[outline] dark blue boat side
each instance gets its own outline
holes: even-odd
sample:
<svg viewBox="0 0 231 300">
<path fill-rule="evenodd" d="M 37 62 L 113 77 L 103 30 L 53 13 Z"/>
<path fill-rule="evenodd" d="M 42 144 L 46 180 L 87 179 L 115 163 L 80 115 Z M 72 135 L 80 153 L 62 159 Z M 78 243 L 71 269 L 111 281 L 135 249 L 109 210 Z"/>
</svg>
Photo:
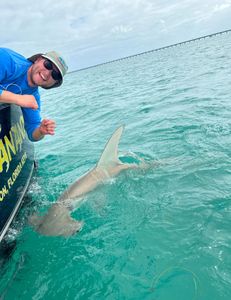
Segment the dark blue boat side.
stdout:
<svg viewBox="0 0 231 300">
<path fill-rule="evenodd" d="M 10 105 L 0 104 L 0 243 L 16 214 L 29 185 L 34 167 L 34 148 L 33 143 L 29 141 L 24 128 L 24 121 L 21 110 L 17 105 Z"/>
</svg>

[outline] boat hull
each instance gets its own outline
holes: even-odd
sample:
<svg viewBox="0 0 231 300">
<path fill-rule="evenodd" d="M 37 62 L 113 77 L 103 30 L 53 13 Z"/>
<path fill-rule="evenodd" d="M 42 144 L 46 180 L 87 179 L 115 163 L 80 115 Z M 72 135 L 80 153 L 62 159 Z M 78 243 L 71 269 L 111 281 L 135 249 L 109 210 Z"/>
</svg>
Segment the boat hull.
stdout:
<svg viewBox="0 0 231 300">
<path fill-rule="evenodd" d="M 29 141 L 24 128 L 24 121 L 21 110 L 18 106 L 1 104 L 0 107 L 0 243 L 19 209 L 30 182 L 34 168 L 34 148 L 33 143 Z"/>
</svg>

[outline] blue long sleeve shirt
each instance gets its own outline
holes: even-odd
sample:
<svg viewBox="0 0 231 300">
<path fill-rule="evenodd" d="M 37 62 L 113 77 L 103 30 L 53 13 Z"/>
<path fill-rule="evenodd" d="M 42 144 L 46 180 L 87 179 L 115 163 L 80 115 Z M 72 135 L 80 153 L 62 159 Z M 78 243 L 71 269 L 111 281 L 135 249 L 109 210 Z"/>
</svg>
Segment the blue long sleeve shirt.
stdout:
<svg viewBox="0 0 231 300">
<path fill-rule="evenodd" d="M 32 63 L 21 55 L 9 49 L 4 48 L 0 48 L 0 95 L 2 94 L 3 90 L 7 90 L 16 94 L 25 94 L 34 96 L 38 104 L 38 109 L 34 110 L 29 108 L 21 108 L 23 113 L 26 131 L 30 140 L 35 141 L 32 135 L 34 130 L 39 126 L 41 122 L 40 109 L 40 97 L 38 87 L 30 87 L 28 83 L 27 72 Z"/>
</svg>

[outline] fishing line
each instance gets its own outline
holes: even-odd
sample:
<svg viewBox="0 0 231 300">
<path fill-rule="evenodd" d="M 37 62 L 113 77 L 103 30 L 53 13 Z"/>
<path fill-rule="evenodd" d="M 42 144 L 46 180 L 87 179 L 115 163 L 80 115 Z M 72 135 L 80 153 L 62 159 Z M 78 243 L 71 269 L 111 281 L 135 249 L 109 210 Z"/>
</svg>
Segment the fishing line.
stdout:
<svg viewBox="0 0 231 300">
<path fill-rule="evenodd" d="M 151 286 L 150 291 L 153 292 L 157 287 L 162 278 L 168 273 L 174 270 L 183 271 L 191 275 L 192 277 L 193 282 L 194 286 L 194 295 L 192 299 L 193 300 L 195 300 L 198 294 L 199 279 L 195 273 L 190 270 L 189 269 L 177 266 L 173 266 L 175 267 L 170 267 L 161 272 L 156 278 Z"/>
</svg>

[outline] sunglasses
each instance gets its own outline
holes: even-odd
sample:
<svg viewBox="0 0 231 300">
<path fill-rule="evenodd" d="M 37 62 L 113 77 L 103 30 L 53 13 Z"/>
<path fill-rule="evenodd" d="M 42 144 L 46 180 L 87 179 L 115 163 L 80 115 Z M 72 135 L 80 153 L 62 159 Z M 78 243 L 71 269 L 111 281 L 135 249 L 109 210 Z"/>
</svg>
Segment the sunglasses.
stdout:
<svg viewBox="0 0 231 300">
<path fill-rule="evenodd" d="M 44 67 L 48 70 L 52 70 L 51 74 L 52 78 L 56 81 L 60 81 L 62 78 L 62 77 L 60 72 L 55 70 L 54 67 L 53 63 L 50 60 L 46 59 L 45 59 L 43 63 Z"/>
</svg>

